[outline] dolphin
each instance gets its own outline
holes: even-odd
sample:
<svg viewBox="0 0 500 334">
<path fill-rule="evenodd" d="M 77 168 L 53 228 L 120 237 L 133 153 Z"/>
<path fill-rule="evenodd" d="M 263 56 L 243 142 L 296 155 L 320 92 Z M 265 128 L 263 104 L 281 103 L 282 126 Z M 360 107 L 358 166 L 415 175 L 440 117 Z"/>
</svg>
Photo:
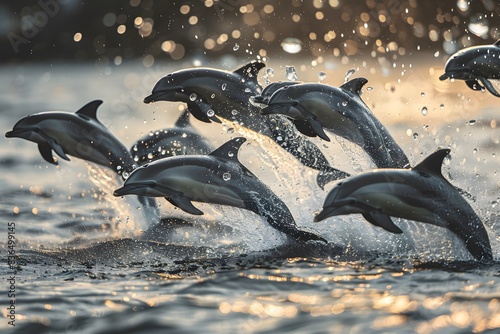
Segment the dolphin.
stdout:
<svg viewBox="0 0 500 334">
<path fill-rule="evenodd" d="M 325 184 L 331 181 L 348 176 L 349 174 L 331 167 L 327 159 L 316 145 L 297 133 L 293 125 L 283 117 L 279 115 L 271 118 L 259 116 L 259 108 L 250 103 L 251 98 L 265 92 L 269 95 L 283 85 L 291 85 L 291 82 L 270 85 L 263 91 L 257 80 L 258 72 L 266 65 L 261 62 L 252 62 L 232 72 L 209 68 L 197 68 L 180 70 L 165 76 L 158 81 L 154 87 L 151 94 L 144 99 L 145 104 L 157 101 L 178 101 L 186 103 L 191 114 L 200 121 L 207 122 L 221 122 L 220 117 L 238 124 L 263 135 L 270 137 L 284 149 L 293 155 L 304 165 L 320 171 L 317 178 L 318 185 L 323 188 Z"/>
<path fill-rule="evenodd" d="M 364 149 L 378 168 L 405 168 L 409 166 L 409 160 L 401 148 L 394 140 L 386 129 L 372 113 L 360 97 L 361 89 L 368 81 L 364 78 L 357 78 L 349 81 L 338 88 L 320 83 L 305 83 L 283 87 L 274 92 L 269 101 L 267 106 L 261 110 L 261 114 L 266 115 L 282 114 L 291 119 L 298 130 L 305 135 L 313 137 L 318 136 L 327 141 L 331 141 L 323 129 L 328 130 L 354 143 Z"/>
<path fill-rule="evenodd" d="M 130 152 L 136 162 L 140 165 L 147 163 L 166 157 L 178 155 L 189 155 L 208 154 L 214 149 L 203 136 L 196 132 L 190 123 L 189 118 L 190 112 L 186 109 L 180 115 L 173 128 L 161 129 L 150 133 L 137 141 L 132 147 Z"/>
<path fill-rule="evenodd" d="M 447 228 L 461 239 L 471 254 L 478 260 L 492 260 L 492 252 L 487 232 L 480 219 L 468 203 L 450 183 L 441 175 L 441 166 L 444 159 L 449 153 L 450 149 L 440 149 L 433 153 L 412 169 L 380 169 L 356 175 L 341 181 L 330 191 L 325 200 L 322 211 L 313 218 L 317 222 L 333 216 L 357 213 L 361 213 L 366 220 L 372 224 L 393 233 L 402 233 L 399 227 L 394 224 L 390 216 L 413 220 Z"/>
<path fill-rule="evenodd" d="M 323 238 L 312 233 L 298 229 L 290 212 L 284 203 L 266 186 L 238 160 L 237 155 L 241 145 L 247 140 L 241 136 L 227 142 L 208 155 L 188 156 L 175 156 L 166 158 L 138 167 L 130 176 L 121 188 L 115 190 L 114 196 L 120 196 L 132 194 L 155 197 L 163 197 L 173 205 L 188 213 L 200 216 L 204 213 L 193 205 L 192 201 L 231 206 L 246 209 L 263 216 L 272 227 L 282 232 L 297 241 L 319 240 L 326 242 Z"/>
<path fill-rule="evenodd" d="M 249 97 L 261 92 L 261 87 L 257 80 L 258 72 L 266 65 L 261 62 L 252 62 L 232 72 L 210 68 L 197 68 L 180 70 L 169 74 L 160 79 L 153 88 L 152 93 L 144 99 L 145 104 L 160 101 L 178 101 L 186 103 L 193 116 L 203 122 L 221 122 L 216 116 L 220 116 L 228 120 L 236 121 L 243 125 L 255 122 L 255 118 L 258 114 L 257 110 L 240 113 L 240 109 L 247 109 Z"/>
<path fill-rule="evenodd" d="M 500 40 L 498 40 L 492 45 L 484 45 L 465 48 L 452 55 L 445 64 L 445 73 L 439 77 L 440 80 L 453 79 L 457 79 L 464 80 L 468 87 L 474 90 L 484 90 L 485 88 L 496 97 L 500 97 L 500 95 L 495 89 L 492 84 L 488 79 L 500 79 Z"/>
<path fill-rule="evenodd" d="M 131 173 L 135 166 L 135 162 L 125 146 L 98 120 L 96 115 L 98 107 L 104 102 L 100 100 L 94 100 L 85 105 L 75 113 L 56 111 L 38 113 L 24 117 L 15 124 L 13 130 L 4 134 L 8 138 L 19 137 L 37 143 L 39 151 L 44 160 L 52 164 L 59 164 L 53 156 L 53 150 L 60 158 L 70 161 L 68 155 L 89 161 L 111 169 L 124 177 L 123 172 Z"/>
</svg>

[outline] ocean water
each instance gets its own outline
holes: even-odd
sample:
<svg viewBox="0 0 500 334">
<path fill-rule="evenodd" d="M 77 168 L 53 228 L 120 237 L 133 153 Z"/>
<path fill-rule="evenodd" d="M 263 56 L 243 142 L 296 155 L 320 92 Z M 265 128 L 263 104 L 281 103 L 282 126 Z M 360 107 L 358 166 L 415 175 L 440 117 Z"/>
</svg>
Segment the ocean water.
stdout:
<svg viewBox="0 0 500 334">
<path fill-rule="evenodd" d="M 396 236 L 369 224 L 359 215 L 330 218 L 320 223 L 313 223 L 314 213 L 321 209 L 324 198 L 334 183 L 322 190 L 315 184 L 316 172 L 299 164 L 269 139 L 230 124 L 202 124 L 192 118 L 192 125 L 216 147 L 236 135 L 249 138 L 239 152 L 240 161 L 268 185 L 288 206 L 299 226 L 324 236 L 330 243 L 291 244 L 256 214 L 235 208 L 196 204 L 206 214 L 195 218 L 157 198 L 158 210 L 144 209 L 134 197 L 114 198 L 111 193 L 123 183 L 113 172 L 74 158 L 55 167 L 43 161 L 34 143 L 18 139 L 0 139 L 0 248 L 1 252 L 0 331 L 7 333 L 408 333 L 495 333 L 500 331 L 500 203 L 500 130 L 499 99 L 487 93 L 470 91 L 463 82 L 438 81 L 445 59 L 424 53 L 415 58 L 401 58 L 394 67 L 384 67 L 372 59 L 352 59 L 345 65 L 333 57 L 316 66 L 304 60 L 267 60 L 267 66 L 275 71 L 271 81 L 286 80 L 286 66 L 296 66 L 298 80 L 343 84 L 346 71 L 355 70 L 351 77 L 362 76 L 369 80 L 361 96 L 415 164 L 439 147 L 451 147 L 451 156 L 442 167 L 445 177 L 470 195 L 466 197 L 485 225 L 491 241 L 495 260 L 489 263 L 476 263 L 456 237 L 443 228 L 396 219 L 404 233 Z M 183 107 L 177 103 L 158 102 L 147 106 L 141 102 L 160 77 L 175 70 L 193 66 L 192 59 L 146 67 L 132 62 L 104 68 L 93 64 L 37 64 L 1 67 L 0 113 L 2 133 L 8 132 L 22 116 L 48 110 L 75 111 L 93 99 L 105 100 L 98 112 L 98 118 L 128 147 L 148 132 L 172 126 Z M 360 148 L 338 138 L 329 143 L 313 138 L 335 167 L 354 174 L 374 167 Z M 243 64 L 244 60 L 227 57 L 203 65 L 232 70 Z M 8 250 L 15 252 L 15 268 L 8 267 Z M 15 317 L 11 311 L 10 302 L 15 300 Z M 258 80 L 265 83 L 264 70 Z"/>
</svg>

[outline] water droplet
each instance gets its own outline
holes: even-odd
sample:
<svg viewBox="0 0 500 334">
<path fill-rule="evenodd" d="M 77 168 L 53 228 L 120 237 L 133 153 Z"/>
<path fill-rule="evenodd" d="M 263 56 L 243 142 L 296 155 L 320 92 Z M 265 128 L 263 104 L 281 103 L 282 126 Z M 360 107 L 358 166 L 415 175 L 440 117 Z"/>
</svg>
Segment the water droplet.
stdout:
<svg viewBox="0 0 500 334">
<path fill-rule="evenodd" d="M 206 113 L 208 117 L 212 117 L 216 114 L 215 113 L 213 109 L 209 109 Z"/>
<path fill-rule="evenodd" d="M 421 92 L 420 96 L 423 97 L 425 96 L 425 92 Z"/>
<path fill-rule="evenodd" d="M 134 161 L 137 162 L 139 161 L 139 157 L 138 156 L 134 156 Z"/>
<path fill-rule="evenodd" d="M 469 8 L 469 0 L 458 0 L 457 3 L 457 7 L 463 12 L 467 11 Z"/>
<path fill-rule="evenodd" d="M 276 139 L 278 142 L 284 141 L 283 140 L 282 136 L 277 136 Z"/>
<path fill-rule="evenodd" d="M 234 128 L 228 128 L 227 133 L 230 134 L 234 133 Z"/>
<path fill-rule="evenodd" d="M 229 151 L 228 154 L 229 157 L 233 157 L 234 155 L 235 154 L 231 151 Z"/>
<path fill-rule="evenodd" d="M 234 116 L 238 114 L 238 111 L 235 109 L 234 108 L 231 112 L 232 115 Z"/>
<path fill-rule="evenodd" d="M 195 93 L 191 93 L 189 97 L 190 101 L 195 101 L 197 98 L 197 94 Z"/>
<path fill-rule="evenodd" d="M 347 106 L 348 102 L 349 101 L 343 101 L 342 104 L 342 106 Z"/>
<path fill-rule="evenodd" d="M 476 120 L 472 119 L 474 120 L 471 120 L 465 123 L 468 125 L 474 125 L 476 122 Z"/>
<path fill-rule="evenodd" d="M 245 90 L 245 93 L 251 93 L 251 89 L 249 88 L 245 88 L 244 92 Z"/>
<path fill-rule="evenodd" d="M 135 152 L 139 151 L 138 150 L 138 149 L 137 145 L 134 145 L 133 150 Z"/>
<path fill-rule="evenodd" d="M 211 96 L 212 99 L 216 97 L 215 96 L 217 95 L 213 94 Z"/>
<path fill-rule="evenodd" d="M 367 87 L 368 92 L 369 91 L 373 90 L 373 87 L 369 86 L 370 87 Z"/>
<path fill-rule="evenodd" d="M 286 79 L 289 81 L 295 81 L 297 80 L 297 76 L 296 71 L 294 66 L 287 66 L 285 67 L 285 71 Z"/>
<path fill-rule="evenodd" d="M 414 132 L 416 133 L 413 133 L 413 138 L 415 141 L 418 137 L 419 136 L 418 133 Z"/>
<path fill-rule="evenodd" d="M 229 172 L 225 172 L 222 177 L 224 181 L 229 181 L 231 178 L 231 174 Z"/>
<path fill-rule="evenodd" d="M 281 46 L 284 51 L 288 53 L 293 54 L 299 53 L 302 49 L 302 43 L 299 39 L 295 38 L 286 38 L 282 41 Z"/>
<path fill-rule="evenodd" d="M 125 170 L 122 174 L 122 176 L 125 180 L 126 179 L 129 177 L 129 173 L 126 171 Z"/>
<path fill-rule="evenodd" d="M 238 50 L 240 46 L 237 44 L 236 43 L 233 47 L 233 51 L 237 51 Z"/>
<path fill-rule="evenodd" d="M 351 68 L 351 69 L 347 71 L 344 78 L 345 82 L 349 81 L 350 77 L 354 74 L 356 70 L 353 68 Z"/>
<path fill-rule="evenodd" d="M 117 171 L 120 171 L 122 168 L 122 166 L 118 166 L 116 167 Z"/>
<path fill-rule="evenodd" d="M 274 70 L 271 68 L 267 68 L 266 71 L 266 75 L 270 77 L 273 77 L 274 75 Z"/>
<path fill-rule="evenodd" d="M 428 111 L 427 107 L 424 106 L 421 110 L 422 115 L 425 116 L 427 115 Z"/>
<path fill-rule="evenodd" d="M 482 14 L 475 14 L 471 16 L 468 27 L 469 31 L 477 36 L 481 37 L 486 35 L 488 33 L 489 29 L 489 22 L 487 18 Z"/>
<path fill-rule="evenodd" d="M 429 129 L 429 125 L 424 125 L 423 128 L 424 130 L 428 130 Z"/>
<path fill-rule="evenodd" d="M 475 148 L 473 150 L 473 154 L 476 154 L 478 150 L 479 149 Z"/>
<path fill-rule="evenodd" d="M 440 109 L 443 109 L 444 108 L 444 104 L 440 104 Z"/>
<path fill-rule="evenodd" d="M 151 160 L 152 159 L 154 158 L 154 154 L 151 152 L 150 151 L 147 155 L 147 158 Z"/>
<path fill-rule="evenodd" d="M 227 87 L 227 84 L 225 83 L 223 83 L 221 87 L 222 90 L 225 91 Z"/>
<path fill-rule="evenodd" d="M 318 78 L 321 82 L 322 81 L 326 79 L 326 73 L 322 71 L 318 73 Z"/>
</svg>

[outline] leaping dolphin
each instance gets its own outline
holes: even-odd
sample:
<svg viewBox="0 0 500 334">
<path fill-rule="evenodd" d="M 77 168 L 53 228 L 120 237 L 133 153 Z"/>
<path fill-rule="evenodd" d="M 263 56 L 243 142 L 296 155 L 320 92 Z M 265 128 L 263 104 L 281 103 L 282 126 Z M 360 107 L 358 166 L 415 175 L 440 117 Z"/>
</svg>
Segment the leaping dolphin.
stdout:
<svg viewBox="0 0 500 334">
<path fill-rule="evenodd" d="M 186 103 L 191 114 L 196 118 L 204 122 L 220 122 L 219 117 L 236 123 L 256 132 L 269 137 L 294 156 L 304 165 L 320 171 L 317 181 L 321 188 L 330 181 L 348 176 L 348 174 L 331 167 L 326 158 L 317 146 L 301 136 L 296 132 L 292 124 L 283 117 L 278 115 L 272 118 L 260 117 L 258 108 L 249 103 L 250 98 L 261 94 L 262 89 L 257 80 L 258 72 L 266 65 L 261 62 L 252 62 L 232 72 L 208 68 L 200 68 L 180 70 L 163 77 L 156 84 L 151 94 L 144 99 L 145 104 L 157 101 L 178 101 Z M 265 91 L 269 94 L 281 86 L 270 84 Z"/>
<path fill-rule="evenodd" d="M 468 87 L 474 90 L 482 90 L 485 88 L 496 97 L 500 97 L 500 95 L 495 89 L 489 79 L 500 79 L 500 40 L 498 40 L 492 45 L 486 45 L 470 47 L 461 50 L 451 56 L 445 64 L 445 73 L 439 77 L 440 80 L 453 79 L 457 79 L 464 80 Z"/>
<path fill-rule="evenodd" d="M 15 124 L 13 130 L 5 134 L 6 138 L 18 137 L 37 143 L 39 151 L 44 160 L 52 164 L 59 164 L 53 156 L 52 150 L 61 158 L 70 161 L 68 155 L 98 164 L 111 169 L 121 175 L 124 172 L 131 172 L 134 167 L 134 160 L 126 148 L 97 118 L 97 108 L 104 102 L 100 100 L 93 100 L 74 113 L 58 111 L 38 113 L 24 117 Z"/>
<path fill-rule="evenodd" d="M 261 114 L 268 115 L 281 114 L 290 118 L 301 133 L 313 137 L 318 136 L 327 141 L 331 140 L 324 131 L 324 128 L 360 146 L 371 158 L 378 168 L 404 168 L 409 166 L 409 161 L 402 149 L 394 140 L 387 130 L 373 114 L 360 97 L 361 89 L 368 81 L 364 78 L 357 78 L 349 81 L 338 88 L 324 84 L 314 83 L 305 83 L 287 86 L 278 89 L 271 97 L 267 106 L 261 110 Z"/>
<path fill-rule="evenodd" d="M 370 172 L 366 172 L 343 180 L 336 185 L 326 197 L 322 211 L 313 219 L 317 222 L 333 216 L 357 213 L 361 213 L 366 220 L 371 223 L 393 233 L 402 233 L 399 227 L 394 224 L 390 216 L 423 222 L 446 228 L 458 236 L 465 244 L 470 253 L 478 260 L 492 260 L 492 252 L 488 235 L 480 219 L 468 203 L 450 183 L 441 175 L 441 167 L 443 160 L 449 153 L 450 149 L 440 149 L 429 156 L 412 169 L 380 169 Z"/>
<path fill-rule="evenodd" d="M 186 109 L 179 117 L 174 127 L 155 131 L 138 140 L 132 147 L 130 152 L 136 162 L 140 165 L 166 157 L 180 155 L 191 155 L 208 154 L 214 149 L 203 136 L 196 132 L 190 123 L 189 118 L 190 112 Z"/>
<path fill-rule="evenodd" d="M 284 203 L 266 186 L 238 160 L 237 155 L 239 149 L 246 139 L 242 137 L 238 137 L 227 142 L 207 156 L 176 156 L 165 158 L 137 168 L 126 181 L 124 185 L 114 192 L 114 196 L 121 196 L 129 194 L 157 197 L 163 197 L 175 206 L 188 213 L 202 216 L 202 212 L 191 203 L 194 201 L 231 206 L 246 209 L 265 217 L 271 226 L 298 241 L 319 240 L 326 242 L 323 238 L 312 233 L 298 229 L 290 212 Z"/>
</svg>

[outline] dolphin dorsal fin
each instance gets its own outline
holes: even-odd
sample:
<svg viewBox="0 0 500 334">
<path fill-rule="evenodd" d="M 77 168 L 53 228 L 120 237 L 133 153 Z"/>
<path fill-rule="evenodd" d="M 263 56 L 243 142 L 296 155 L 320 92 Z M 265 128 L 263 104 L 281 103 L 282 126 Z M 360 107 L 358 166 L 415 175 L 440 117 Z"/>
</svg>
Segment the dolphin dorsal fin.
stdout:
<svg viewBox="0 0 500 334">
<path fill-rule="evenodd" d="M 257 78 L 258 72 L 266 65 L 263 63 L 258 61 L 254 61 L 254 62 L 249 63 L 238 69 L 232 72 L 234 73 L 241 76 L 249 79 L 250 80 L 257 82 Z"/>
<path fill-rule="evenodd" d="M 246 138 L 242 137 L 237 137 L 225 143 L 221 146 L 208 155 L 226 159 L 240 162 L 239 161 L 237 157 L 237 154 L 241 146 L 246 140 Z"/>
<path fill-rule="evenodd" d="M 347 82 L 340 86 L 340 88 L 341 88 L 359 96 L 361 92 L 362 87 L 369 81 L 365 78 L 359 77 L 361 78 L 355 78 Z"/>
<path fill-rule="evenodd" d="M 181 114 L 177 120 L 175 124 L 175 127 L 182 128 L 186 128 L 184 127 L 190 126 L 189 115 L 190 115 L 189 110 L 187 107 Z"/>
<path fill-rule="evenodd" d="M 450 153 L 451 149 L 439 149 L 434 152 L 413 168 L 414 170 L 423 171 L 432 174 L 442 176 L 441 172 L 441 168 L 444 158 Z"/>
<path fill-rule="evenodd" d="M 76 113 L 77 114 L 85 116 L 92 119 L 97 120 L 97 115 L 96 115 L 98 107 L 104 102 L 101 100 L 95 100 L 88 103 L 79 109 Z"/>
<path fill-rule="evenodd" d="M 500 47 L 500 39 L 498 39 L 494 44 L 495 46 Z"/>
</svg>

